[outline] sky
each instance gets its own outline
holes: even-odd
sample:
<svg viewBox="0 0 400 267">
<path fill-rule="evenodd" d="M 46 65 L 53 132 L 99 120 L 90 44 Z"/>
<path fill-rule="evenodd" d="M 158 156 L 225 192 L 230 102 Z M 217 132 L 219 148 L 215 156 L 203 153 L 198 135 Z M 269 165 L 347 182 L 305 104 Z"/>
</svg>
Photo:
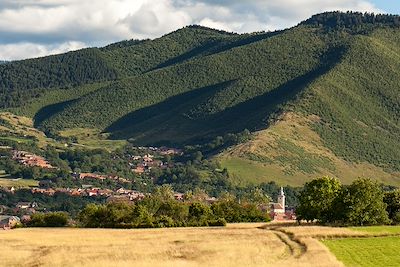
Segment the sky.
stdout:
<svg viewBox="0 0 400 267">
<path fill-rule="evenodd" d="M 313 15 L 321 12 L 338 10 L 345 11 L 349 10 L 356 11 L 400 14 L 400 0 L 0 0 L 0 60 L 14 60 L 37 57 L 65 52 L 86 47 L 101 46 L 122 40 L 132 39 L 156 38 L 165 34 L 188 25 L 196 24 L 233 32 L 271 31 L 293 26 Z"/>
</svg>

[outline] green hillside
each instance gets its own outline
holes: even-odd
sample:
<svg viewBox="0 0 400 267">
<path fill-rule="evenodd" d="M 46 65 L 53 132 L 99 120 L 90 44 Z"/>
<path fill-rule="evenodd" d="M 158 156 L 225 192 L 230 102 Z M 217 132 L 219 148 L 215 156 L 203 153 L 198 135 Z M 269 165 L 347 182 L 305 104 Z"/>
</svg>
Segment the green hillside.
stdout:
<svg viewBox="0 0 400 267">
<path fill-rule="evenodd" d="M 150 145 L 165 144 L 178 146 L 201 143 L 229 133 L 237 133 L 247 129 L 255 133 L 253 140 L 225 151 L 217 157 L 239 181 L 259 182 L 274 179 L 285 183 L 298 184 L 315 176 L 327 174 L 338 176 L 343 180 L 350 181 L 358 176 L 371 174 L 388 183 L 399 183 L 400 177 L 400 16 L 332 12 L 317 15 L 290 29 L 271 33 L 233 34 L 197 26 L 187 27 L 154 40 L 126 41 L 99 48 L 86 49 L 61 55 L 8 63 L 0 66 L 0 107 L 17 114 L 33 118 L 35 126 L 53 137 L 82 128 L 109 133 L 110 139 L 127 139 L 137 144 Z"/>
</svg>

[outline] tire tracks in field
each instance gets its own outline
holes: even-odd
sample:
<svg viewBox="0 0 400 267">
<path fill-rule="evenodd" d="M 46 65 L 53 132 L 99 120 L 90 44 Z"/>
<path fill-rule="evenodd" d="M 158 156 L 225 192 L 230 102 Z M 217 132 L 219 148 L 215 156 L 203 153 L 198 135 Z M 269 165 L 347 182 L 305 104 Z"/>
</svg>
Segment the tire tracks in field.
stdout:
<svg viewBox="0 0 400 267">
<path fill-rule="evenodd" d="M 291 257 L 295 259 L 299 259 L 301 257 L 307 252 L 307 248 L 306 244 L 302 242 L 293 235 L 282 230 L 282 225 L 278 225 L 280 226 L 263 226 L 258 228 L 260 229 L 270 231 L 276 235 L 278 239 L 286 245 Z"/>
<path fill-rule="evenodd" d="M 307 249 L 306 245 L 302 243 L 296 239 L 294 237 L 283 232 L 278 230 L 271 230 L 273 229 L 269 230 L 274 233 L 287 247 L 290 253 L 291 257 L 293 257 L 297 259 L 299 258 L 306 253 Z"/>
<path fill-rule="evenodd" d="M 318 239 L 310 237 L 301 237 L 297 236 L 293 233 L 284 230 L 285 225 L 281 225 L 275 225 L 259 227 L 259 229 L 265 230 L 271 232 L 276 235 L 279 240 L 286 245 L 289 254 L 282 254 L 283 258 L 276 262 L 275 266 L 279 265 L 299 267 L 308 267 L 312 266 L 319 267 L 344 267 L 344 265 L 336 259 L 336 258 Z M 320 259 L 317 262 L 316 259 Z"/>
</svg>

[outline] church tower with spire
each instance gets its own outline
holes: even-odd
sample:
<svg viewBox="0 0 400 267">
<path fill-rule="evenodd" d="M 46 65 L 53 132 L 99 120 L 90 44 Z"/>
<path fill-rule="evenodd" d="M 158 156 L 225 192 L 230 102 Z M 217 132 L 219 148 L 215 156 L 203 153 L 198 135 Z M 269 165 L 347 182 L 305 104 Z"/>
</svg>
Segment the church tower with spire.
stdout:
<svg viewBox="0 0 400 267">
<path fill-rule="evenodd" d="M 284 191 L 282 186 L 280 189 L 280 194 L 278 196 L 278 205 L 279 203 L 282 207 L 283 211 L 284 214 L 285 212 L 285 196 Z"/>
</svg>

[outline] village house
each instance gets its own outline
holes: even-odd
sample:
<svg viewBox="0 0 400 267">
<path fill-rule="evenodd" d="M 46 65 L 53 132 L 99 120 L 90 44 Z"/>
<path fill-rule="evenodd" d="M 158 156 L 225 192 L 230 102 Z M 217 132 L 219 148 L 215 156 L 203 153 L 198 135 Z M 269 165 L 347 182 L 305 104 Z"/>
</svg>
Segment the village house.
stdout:
<svg viewBox="0 0 400 267">
<path fill-rule="evenodd" d="M 141 165 L 138 165 L 135 169 L 131 170 L 135 173 L 138 174 L 143 174 L 145 171 L 145 167 Z"/>
<path fill-rule="evenodd" d="M 20 218 L 15 216 L 4 216 L 0 215 L 0 228 L 5 229 L 11 229 L 15 227 L 19 222 L 20 224 Z"/>
<path fill-rule="evenodd" d="M 33 208 L 33 209 L 38 207 L 38 204 L 35 202 L 18 202 L 16 206 L 17 209 L 28 209 Z"/>
<path fill-rule="evenodd" d="M 181 155 L 183 154 L 182 150 L 174 148 L 160 147 L 161 148 L 157 151 L 159 151 L 161 155 Z"/>
<path fill-rule="evenodd" d="M 2 187 L 1 189 L 5 192 L 13 194 L 15 193 L 15 188 L 13 187 Z M 1 197 L 1 193 L 0 195 Z"/>
<path fill-rule="evenodd" d="M 33 167 L 37 167 L 50 169 L 54 169 L 56 167 L 54 167 L 44 158 L 40 156 L 33 154 L 29 152 L 23 151 L 14 150 L 13 152 L 12 150 L 12 159 L 17 161 L 26 166 Z"/>
<path fill-rule="evenodd" d="M 51 188 L 32 188 L 31 191 L 32 193 L 45 194 L 43 195 L 53 196 L 56 192 L 57 191 Z"/>
<path fill-rule="evenodd" d="M 90 179 L 105 180 L 107 177 L 106 176 L 92 173 L 80 173 L 79 175 L 79 179 L 83 180 L 84 179 Z"/>
<path fill-rule="evenodd" d="M 185 195 L 186 194 L 180 193 L 174 193 L 174 196 L 175 200 L 182 201 L 184 201 Z"/>
<path fill-rule="evenodd" d="M 143 157 L 143 162 L 147 162 L 148 163 L 153 162 L 153 160 L 154 156 L 149 154 L 148 154 L 144 156 Z"/>
<path fill-rule="evenodd" d="M 211 204 L 215 203 L 218 199 L 214 197 L 208 197 L 204 200 L 208 203 Z"/>
</svg>

